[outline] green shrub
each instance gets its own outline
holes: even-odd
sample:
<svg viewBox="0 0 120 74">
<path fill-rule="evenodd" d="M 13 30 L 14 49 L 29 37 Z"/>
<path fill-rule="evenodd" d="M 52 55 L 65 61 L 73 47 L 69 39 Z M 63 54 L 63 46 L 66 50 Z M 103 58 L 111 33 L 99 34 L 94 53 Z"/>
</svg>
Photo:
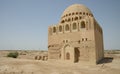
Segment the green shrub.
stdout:
<svg viewBox="0 0 120 74">
<path fill-rule="evenodd" d="M 17 58 L 18 56 L 18 52 L 12 52 L 8 53 L 7 57 Z"/>
</svg>

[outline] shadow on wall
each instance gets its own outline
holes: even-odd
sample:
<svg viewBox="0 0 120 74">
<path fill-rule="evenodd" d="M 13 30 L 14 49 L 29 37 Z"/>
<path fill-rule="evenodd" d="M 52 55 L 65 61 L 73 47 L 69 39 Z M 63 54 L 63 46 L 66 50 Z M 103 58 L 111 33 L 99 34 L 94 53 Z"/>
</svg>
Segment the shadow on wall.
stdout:
<svg viewBox="0 0 120 74">
<path fill-rule="evenodd" d="M 101 60 L 98 64 L 100 64 L 111 63 L 113 59 L 113 57 L 103 57 L 105 58 Z"/>
</svg>

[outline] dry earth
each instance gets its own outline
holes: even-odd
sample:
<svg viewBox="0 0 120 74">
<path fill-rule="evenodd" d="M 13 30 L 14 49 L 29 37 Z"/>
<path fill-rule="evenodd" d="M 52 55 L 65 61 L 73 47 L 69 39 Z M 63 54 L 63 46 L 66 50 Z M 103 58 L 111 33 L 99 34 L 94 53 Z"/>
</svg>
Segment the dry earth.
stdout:
<svg viewBox="0 0 120 74">
<path fill-rule="evenodd" d="M 120 74 L 120 55 L 119 53 L 115 54 L 111 53 L 107 54 L 109 53 L 105 52 L 105 57 L 106 57 L 103 61 L 102 60 L 100 64 L 96 65 L 88 65 L 76 63 L 70 63 L 58 61 L 54 60 L 55 61 L 49 61 L 51 60 L 47 61 L 35 60 L 34 59 L 35 56 L 40 54 L 42 53 L 46 53 L 48 52 L 34 51 L 18 51 L 19 53 L 19 57 L 17 59 L 13 58 L 6 57 L 6 55 L 10 52 L 12 51 L 0 51 L 0 74 Z"/>
</svg>

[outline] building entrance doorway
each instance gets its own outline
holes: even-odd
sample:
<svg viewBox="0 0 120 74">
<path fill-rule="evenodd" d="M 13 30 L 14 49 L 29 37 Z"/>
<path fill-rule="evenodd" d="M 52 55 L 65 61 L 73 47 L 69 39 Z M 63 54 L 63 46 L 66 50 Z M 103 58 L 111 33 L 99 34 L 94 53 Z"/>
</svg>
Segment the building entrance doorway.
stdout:
<svg viewBox="0 0 120 74">
<path fill-rule="evenodd" d="M 80 53 L 79 49 L 77 48 L 75 48 L 75 62 L 78 62 L 79 61 Z"/>
</svg>

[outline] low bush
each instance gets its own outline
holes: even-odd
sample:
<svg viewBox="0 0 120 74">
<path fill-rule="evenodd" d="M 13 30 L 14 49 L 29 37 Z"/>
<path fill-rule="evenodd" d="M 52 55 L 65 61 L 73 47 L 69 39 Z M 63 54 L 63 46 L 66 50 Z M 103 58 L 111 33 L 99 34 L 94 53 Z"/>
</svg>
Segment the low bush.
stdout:
<svg viewBox="0 0 120 74">
<path fill-rule="evenodd" d="M 19 52 L 11 52 L 9 53 L 8 53 L 7 57 L 17 58 L 19 54 L 17 53 Z"/>
</svg>

